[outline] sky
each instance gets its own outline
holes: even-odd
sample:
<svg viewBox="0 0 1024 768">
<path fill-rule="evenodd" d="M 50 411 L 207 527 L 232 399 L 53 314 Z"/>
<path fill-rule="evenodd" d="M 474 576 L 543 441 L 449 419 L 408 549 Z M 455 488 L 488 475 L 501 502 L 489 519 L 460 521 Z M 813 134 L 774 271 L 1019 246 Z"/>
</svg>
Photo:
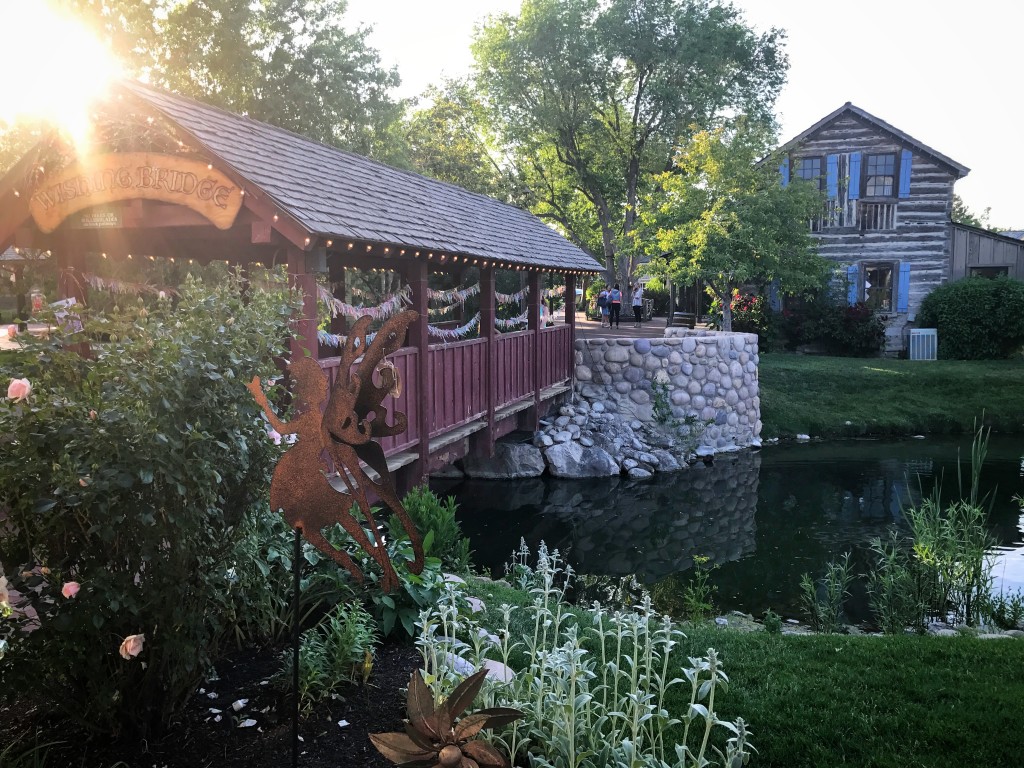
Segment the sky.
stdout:
<svg viewBox="0 0 1024 768">
<path fill-rule="evenodd" d="M 1020 149 L 1024 100 L 1020 93 L 1024 23 L 1024 4 L 1013 0 L 973 0 L 967 3 L 947 0 L 862 0 L 845 4 L 814 0 L 735 0 L 750 25 L 762 32 L 773 26 L 786 30 L 790 67 L 788 81 L 777 103 L 782 141 L 792 137 L 849 101 L 972 170 L 956 185 L 956 191 L 976 214 L 991 206 L 991 226 L 1024 229 L 1024 198 L 1016 190 L 1016 181 L 1024 178 L 1024 152 Z M 387 65 L 396 65 L 403 81 L 399 96 L 414 96 L 445 77 L 468 74 L 472 64 L 470 48 L 474 26 L 488 14 L 517 13 L 521 0 L 349 0 L 348 19 L 375 27 L 370 39 Z"/>
</svg>

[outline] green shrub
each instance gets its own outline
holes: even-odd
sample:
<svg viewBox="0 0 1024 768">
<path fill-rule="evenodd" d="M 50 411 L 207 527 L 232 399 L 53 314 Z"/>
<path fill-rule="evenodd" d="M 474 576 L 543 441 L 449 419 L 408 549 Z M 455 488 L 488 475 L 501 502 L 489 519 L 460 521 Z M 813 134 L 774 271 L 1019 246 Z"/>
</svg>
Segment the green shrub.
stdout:
<svg viewBox="0 0 1024 768">
<path fill-rule="evenodd" d="M 300 642 L 299 671 L 299 696 L 301 709 L 307 713 L 319 702 L 346 683 L 366 681 L 372 668 L 375 646 L 379 640 L 377 627 L 372 616 L 357 601 L 336 606 L 316 627 L 304 633 Z M 288 649 L 281 653 L 281 669 L 276 678 L 279 687 L 291 689 L 294 651 Z"/>
<path fill-rule="evenodd" d="M 711 563 L 709 557 L 704 555 L 695 555 L 693 574 L 684 587 L 683 596 L 683 601 L 687 617 L 692 621 L 701 621 L 709 617 L 714 610 L 713 597 L 718 588 L 710 582 L 710 573 L 719 566 Z"/>
<path fill-rule="evenodd" d="M 885 337 L 884 325 L 880 317 L 864 304 L 847 305 L 845 301 L 825 291 L 792 309 L 787 309 L 782 313 L 780 335 L 785 336 L 787 348 L 792 350 L 801 345 L 815 345 L 829 355 L 855 357 L 869 357 L 878 355 L 883 348 Z"/>
<path fill-rule="evenodd" d="M 471 558 L 470 541 L 462 535 L 460 526 L 456 519 L 457 505 L 453 497 L 448 497 L 443 501 L 426 486 L 422 485 L 412 489 L 403 500 L 403 505 L 423 539 L 425 554 L 439 558 L 443 566 L 458 573 L 468 573 Z M 389 524 L 390 530 L 398 535 L 402 532 L 401 523 L 392 517 Z"/>
<path fill-rule="evenodd" d="M 176 301 L 123 299 L 117 311 L 83 317 L 91 338 L 106 337 L 109 341 L 92 344 L 88 360 L 66 345 L 84 340 L 81 333 L 40 342 L 0 372 L 6 377 L 29 379 L 33 389 L 28 401 L 0 401 L 0 507 L 7 514 L 0 535 L 4 574 L 37 616 L 34 632 L 21 631 L 33 623 L 22 614 L 0 621 L 0 635 L 9 645 L 0 673 L 0 694 L 7 700 L 23 699 L 89 730 L 114 735 L 124 731 L 141 737 L 161 729 L 194 690 L 238 620 L 222 610 L 231 582 L 228 564 L 247 512 L 265 504 L 270 472 L 281 450 L 268 439 L 260 411 L 243 385 L 254 375 L 270 376 L 295 305 L 282 276 L 274 288 L 244 290 L 240 279 L 213 285 L 189 279 Z M 62 586 L 73 581 L 81 586 L 75 597 L 62 597 Z M 141 635 L 145 642 L 124 645 L 125 659 L 119 651 L 124 638 Z"/>
<path fill-rule="evenodd" d="M 781 616 L 768 608 L 763 615 L 762 623 L 765 630 L 768 634 L 775 635 L 781 634 L 782 630 L 782 621 Z"/>
<path fill-rule="evenodd" d="M 869 603 L 880 628 L 887 634 L 901 634 L 909 627 L 923 632 L 928 606 L 932 603 L 931 588 L 919 562 L 911 557 L 910 548 L 894 530 L 887 541 L 877 537 L 871 541 L 870 547 L 876 562 L 868 574 Z"/>
<path fill-rule="evenodd" d="M 810 624 L 815 631 L 830 634 L 837 633 L 841 626 L 841 617 L 844 602 L 849 595 L 849 587 L 853 577 L 849 562 L 850 556 L 848 552 L 839 559 L 828 563 L 824 577 L 816 583 L 809 574 L 803 574 L 800 585 L 801 589 L 801 601 Z"/>
<path fill-rule="evenodd" d="M 916 320 L 920 327 L 936 328 L 938 332 L 938 354 L 940 358 L 974 360 L 1007 358 L 1019 351 L 1024 343 L 1024 282 L 1008 278 L 989 279 L 974 277 L 939 286 L 924 298 Z"/>
</svg>

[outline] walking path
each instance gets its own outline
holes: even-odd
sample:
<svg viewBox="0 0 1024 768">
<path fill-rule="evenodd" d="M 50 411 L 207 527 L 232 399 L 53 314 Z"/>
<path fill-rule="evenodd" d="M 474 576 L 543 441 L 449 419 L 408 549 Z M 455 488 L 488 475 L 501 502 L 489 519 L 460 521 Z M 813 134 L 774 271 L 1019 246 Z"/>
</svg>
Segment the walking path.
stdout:
<svg viewBox="0 0 1024 768">
<path fill-rule="evenodd" d="M 660 338 L 664 336 L 666 321 L 666 317 L 656 317 L 649 321 L 643 322 L 640 328 L 636 328 L 631 315 L 627 318 L 623 318 L 619 328 L 602 328 L 600 322 L 586 319 L 583 313 L 577 313 L 576 320 L 576 338 L 586 340 L 610 338 Z"/>
</svg>

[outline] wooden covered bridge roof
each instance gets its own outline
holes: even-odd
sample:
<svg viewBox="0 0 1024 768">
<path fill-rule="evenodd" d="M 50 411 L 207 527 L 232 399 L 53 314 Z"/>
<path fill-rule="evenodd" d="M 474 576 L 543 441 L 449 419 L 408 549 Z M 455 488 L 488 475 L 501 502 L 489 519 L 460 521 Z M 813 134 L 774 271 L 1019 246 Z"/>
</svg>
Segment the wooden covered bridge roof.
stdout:
<svg viewBox="0 0 1024 768">
<path fill-rule="evenodd" d="M 562 270 L 601 271 L 600 263 L 529 212 L 462 188 L 390 166 L 215 107 L 134 82 L 124 82 L 122 89 L 154 108 L 246 182 L 258 188 L 310 235 L 436 250 L 525 266 Z"/>
</svg>

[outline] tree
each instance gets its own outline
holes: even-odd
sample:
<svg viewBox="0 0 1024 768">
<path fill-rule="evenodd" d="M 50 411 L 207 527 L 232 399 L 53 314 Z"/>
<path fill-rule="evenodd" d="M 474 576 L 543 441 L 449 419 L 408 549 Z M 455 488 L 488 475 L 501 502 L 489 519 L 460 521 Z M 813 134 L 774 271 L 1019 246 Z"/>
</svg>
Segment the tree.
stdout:
<svg viewBox="0 0 1024 768">
<path fill-rule="evenodd" d="M 410 112 L 401 129 L 408 163 L 419 173 L 457 185 L 471 191 L 505 200 L 510 198 L 510 181 L 497 156 L 482 113 L 483 109 L 472 88 L 466 81 L 446 80 L 440 87 L 431 86 L 422 96 L 429 104 Z"/>
<path fill-rule="evenodd" d="M 951 216 L 953 222 L 985 229 L 991 229 L 989 222 L 991 207 L 986 207 L 981 214 L 976 214 L 969 209 L 964 201 L 958 194 L 954 194 Z"/>
<path fill-rule="evenodd" d="M 533 209 L 540 216 L 561 225 L 577 243 L 588 243 L 592 226 L 596 229 L 610 280 L 620 270 L 626 278 L 636 270 L 632 257 L 622 249 L 636 223 L 638 201 L 653 175 L 670 167 L 673 147 L 691 134 L 691 125 L 707 126 L 724 111 L 767 115 L 784 80 L 786 61 L 780 49 L 782 34 L 775 29 L 758 36 L 742 22 L 739 11 L 729 5 L 708 0 L 524 0 L 520 16 L 503 15 L 493 18 L 480 29 L 473 47 L 477 70 L 476 80 L 494 128 L 535 197 Z"/>
<path fill-rule="evenodd" d="M 667 253 L 667 259 L 653 259 L 646 268 L 653 274 L 664 275 L 682 284 L 702 280 L 723 305 L 723 330 L 732 330 L 731 300 L 735 289 L 750 283 L 766 284 L 777 281 L 783 293 L 797 293 L 821 285 L 828 272 L 828 262 L 819 256 L 807 222 L 822 213 L 822 196 L 816 185 L 798 179 L 782 187 L 775 164 L 769 161 L 758 162 L 769 143 L 770 132 L 750 121 L 740 120 L 736 128 L 698 132 L 676 157 L 674 169 L 657 177 L 657 188 L 643 198 L 642 225 L 636 239 L 654 253 Z"/>
<path fill-rule="evenodd" d="M 400 83 L 396 69 L 383 69 L 378 52 L 366 44 L 370 29 L 362 26 L 350 33 L 343 26 L 347 0 L 191 0 L 185 3 L 178 0 L 64 0 L 63 6 L 86 21 L 106 41 L 131 74 L 147 76 L 152 83 L 211 104 L 261 120 L 329 144 L 383 158 L 395 152 L 390 126 L 400 118 L 405 106 L 391 98 L 389 91 Z"/>
</svg>

